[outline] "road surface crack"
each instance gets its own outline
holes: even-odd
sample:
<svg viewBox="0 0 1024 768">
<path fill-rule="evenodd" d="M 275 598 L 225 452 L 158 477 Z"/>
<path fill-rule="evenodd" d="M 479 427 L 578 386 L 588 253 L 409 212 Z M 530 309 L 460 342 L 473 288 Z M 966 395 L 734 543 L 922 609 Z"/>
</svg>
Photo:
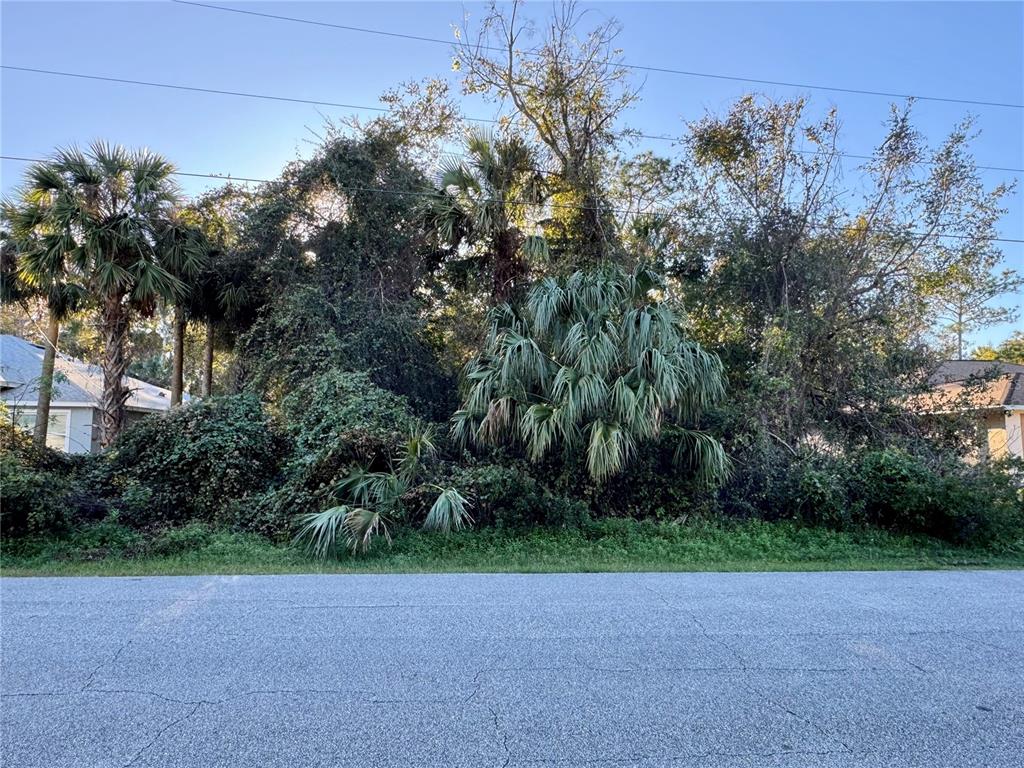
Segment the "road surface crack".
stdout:
<svg viewBox="0 0 1024 768">
<path fill-rule="evenodd" d="M 128 768 L 139 760 L 141 756 L 157 742 L 163 734 L 176 726 L 192 717 L 203 704 L 200 702 L 194 705 L 186 714 L 173 721 L 158 731 L 151 741 L 142 747 L 129 762 L 125 764 L 124 768 Z"/>
<path fill-rule="evenodd" d="M 133 640 L 129 639 L 122 645 L 118 649 L 110 660 L 101 663 L 95 667 L 89 675 L 81 690 L 84 692 L 90 689 L 97 674 L 104 668 L 112 665 L 118 660 L 121 655 L 131 644 Z"/>
<path fill-rule="evenodd" d="M 486 705 L 492 716 L 496 735 L 500 738 L 505 755 L 505 759 L 502 768 L 507 768 L 512 760 L 511 751 L 508 742 L 508 737 L 504 730 L 501 726 L 499 720 L 499 716 L 496 709 L 490 705 Z"/>
</svg>

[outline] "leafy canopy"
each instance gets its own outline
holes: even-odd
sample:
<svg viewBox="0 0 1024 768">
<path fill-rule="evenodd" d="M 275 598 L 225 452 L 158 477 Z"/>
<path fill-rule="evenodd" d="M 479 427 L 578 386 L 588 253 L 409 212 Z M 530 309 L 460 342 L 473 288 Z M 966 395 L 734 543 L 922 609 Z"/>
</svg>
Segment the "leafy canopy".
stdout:
<svg viewBox="0 0 1024 768">
<path fill-rule="evenodd" d="M 630 272 L 610 267 L 588 272 L 577 272 L 562 281 L 550 276 L 534 286 L 522 311 L 503 304 L 490 312 L 490 331 L 482 351 L 465 368 L 466 393 L 463 406 L 452 419 L 452 436 L 461 443 L 492 444 L 510 440 L 522 443 L 532 460 L 538 460 L 560 445 L 568 454 L 583 449 L 589 474 L 599 482 L 621 471 L 641 441 L 656 438 L 669 420 L 682 428 L 676 458 L 708 483 L 725 478 L 730 464 L 719 442 L 695 428 L 702 413 L 724 397 L 725 383 L 720 359 L 685 337 L 681 315 L 670 302 L 656 298 L 665 291 L 657 275 L 642 266 Z"/>
</svg>

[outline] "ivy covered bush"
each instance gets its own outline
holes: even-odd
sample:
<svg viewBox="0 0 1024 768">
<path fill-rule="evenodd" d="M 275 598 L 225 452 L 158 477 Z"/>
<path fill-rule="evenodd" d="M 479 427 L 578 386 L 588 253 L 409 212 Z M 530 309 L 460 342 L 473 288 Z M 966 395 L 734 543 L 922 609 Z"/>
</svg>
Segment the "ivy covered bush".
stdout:
<svg viewBox="0 0 1024 768">
<path fill-rule="evenodd" d="M 242 503 L 269 487 L 277 477 L 282 441 L 273 423 L 257 399 L 250 395 L 234 395 L 201 400 L 156 416 L 149 416 L 127 429 L 106 457 L 106 463 L 101 473 L 106 492 L 119 499 L 122 520 L 136 526 L 178 523 L 188 521 L 221 522 L 228 502 Z"/>
<path fill-rule="evenodd" d="M 1019 485 L 1020 466 L 993 464 L 971 466 L 948 459 L 927 461 L 905 450 L 893 448 L 865 452 L 852 472 L 851 495 L 856 501 L 855 506 L 864 523 L 899 532 L 924 533 L 956 543 L 986 545 L 1001 541 L 1024 540 L 1024 503 Z"/>
<path fill-rule="evenodd" d="M 409 424 L 414 418 L 405 398 L 375 385 L 367 374 L 330 369 L 304 381 L 281 400 L 280 409 L 283 437 L 281 471 L 278 484 L 253 500 L 233 504 L 229 516 L 235 526 L 280 540 L 291 535 L 296 515 L 330 506 L 335 500 L 338 484 L 358 466 L 376 470 L 385 469 L 391 456 L 400 443 Z"/>
<path fill-rule="evenodd" d="M 0 504 L 0 529 L 4 537 L 46 533 L 63 529 L 68 522 L 72 484 L 69 478 L 74 462 L 64 455 L 46 448 L 38 449 L 32 445 L 31 437 L 5 424 L 0 429 L 0 484 L 3 498 Z"/>
<path fill-rule="evenodd" d="M 537 526 L 566 527 L 578 527 L 591 519 L 588 503 L 554 493 L 544 487 L 521 466 L 485 463 L 458 467 L 451 475 L 450 483 L 466 496 L 472 504 L 474 519 L 478 525 L 521 530 Z"/>
</svg>

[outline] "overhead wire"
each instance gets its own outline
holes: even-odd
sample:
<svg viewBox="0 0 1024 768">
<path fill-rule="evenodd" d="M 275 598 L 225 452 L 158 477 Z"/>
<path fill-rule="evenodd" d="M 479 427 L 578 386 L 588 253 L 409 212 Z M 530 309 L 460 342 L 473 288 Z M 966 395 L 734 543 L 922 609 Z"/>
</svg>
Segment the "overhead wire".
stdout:
<svg viewBox="0 0 1024 768">
<path fill-rule="evenodd" d="M 921 94 L 904 93 L 829 85 L 812 84 L 680 69 L 664 66 L 643 65 L 613 60 L 605 62 L 631 70 L 740 82 L 813 90 L 818 90 L 883 97 L 1007 108 L 1024 109 L 1024 104 Z M 199 2 L 192 0 L 171 0 L 177 4 L 290 22 L 400 39 L 439 44 L 451 47 L 457 42 L 431 37 L 336 23 Z M 473 48 L 506 54 L 508 49 L 495 46 L 481 45 Z M 522 51 L 526 55 L 537 55 L 530 51 Z"/>
<path fill-rule="evenodd" d="M 7 64 L 0 64 L 0 69 L 63 77 L 156 88 L 266 100 L 332 107 L 382 113 L 391 113 L 389 108 L 305 98 L 194 86 L 89 74 Z M 637 138 L 675 143 L 679 143 L 681 138 L 656 134 L 634 133 Z M 976 165 L 979 170 L 1024 174 L 1024 168 L 1016 168 L 1003 166 Z M 467 122 L 490 124 L 498 124 L 499 119 L 467 117 Z M 843 157 L 860 160 L 873 160 L 870 155 L 836 152 Z M 934 165 L 934 161 L 920 160 L 913 163 L 919 165 Z M 798 153 L 811 155 L 816 154 L 814 150 L 794 150 Z"/>
<path fill-rule="evenodd" d="M 401 196 L 436 197 L 439 192 L 431 190 L 405 190 L 383 187 L 373 187 L 338 185 L 338 191 L 353 193 L 390 194 Z M 923 232 L 907 231 L 903 234 L 915 237 L 940 237 L 969 240 L 982 239 L 988 242 L 1024 243 L 1024 238 L 983 237 L 979 238 L 973 235 L 941 231 Z M 228 182 L 237 181 L 271 184 L 285 183 L 281 179 L 276 180 L 208 173 L 173 171 L 172 174 L 177 176 L 214 179 Z M 574 204 L 549 201 L 539 205 L 528 200 L 485 198 L 480 198 L 479 202 L 491 202 L 526 206 L 531 205 L 561 209 L 578 210 L 591 210 L 593 207 Z M 43 159 L 1 154 L 0 159 L 4 160 L 34 163 L 47 162 Z M 813 221 L 809 223 L 813 226 L 834 231 L 847 231 L 847 226 Z M 611 213 L 634 214 L 633 210 L 606 206 L 600 208 Z"/>
</svg>

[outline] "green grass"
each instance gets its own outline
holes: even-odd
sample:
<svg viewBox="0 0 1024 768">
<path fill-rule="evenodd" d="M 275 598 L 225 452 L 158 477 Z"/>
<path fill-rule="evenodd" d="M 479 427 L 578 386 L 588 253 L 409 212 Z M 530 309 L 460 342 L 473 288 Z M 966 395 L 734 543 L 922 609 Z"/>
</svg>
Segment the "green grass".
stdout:
<svg viewBox="0 0 1024 768">
<path fill-rule="evenodd" d="M 491 572 L 708 571 L 847 570 L 1024 567 L 1024 547 L 998 552 L 963 549 L 930 538 L 896 536 L 875 530 L 845 532 L 754 522 L 733 525 L 645 523 L 617 520 L 595 524 L 580 530 L 538 530 L 517 534 L 490 529 L 445 535 L 415 531 L 399 531 L 391 547 L 379 540 L 369 554 L 359 555 L 344 553 L 335 561 L 320 564 L 295 547 L 275 545 L 257 536 L 211 531 L 195 524 L 148 538 L 112 523 L 98 524 L 67 538 L 6 542 L 0 552 L 0 573 L 6 576 L 71 575 L 168 575 L 205 574 Z"/>
</svg>

